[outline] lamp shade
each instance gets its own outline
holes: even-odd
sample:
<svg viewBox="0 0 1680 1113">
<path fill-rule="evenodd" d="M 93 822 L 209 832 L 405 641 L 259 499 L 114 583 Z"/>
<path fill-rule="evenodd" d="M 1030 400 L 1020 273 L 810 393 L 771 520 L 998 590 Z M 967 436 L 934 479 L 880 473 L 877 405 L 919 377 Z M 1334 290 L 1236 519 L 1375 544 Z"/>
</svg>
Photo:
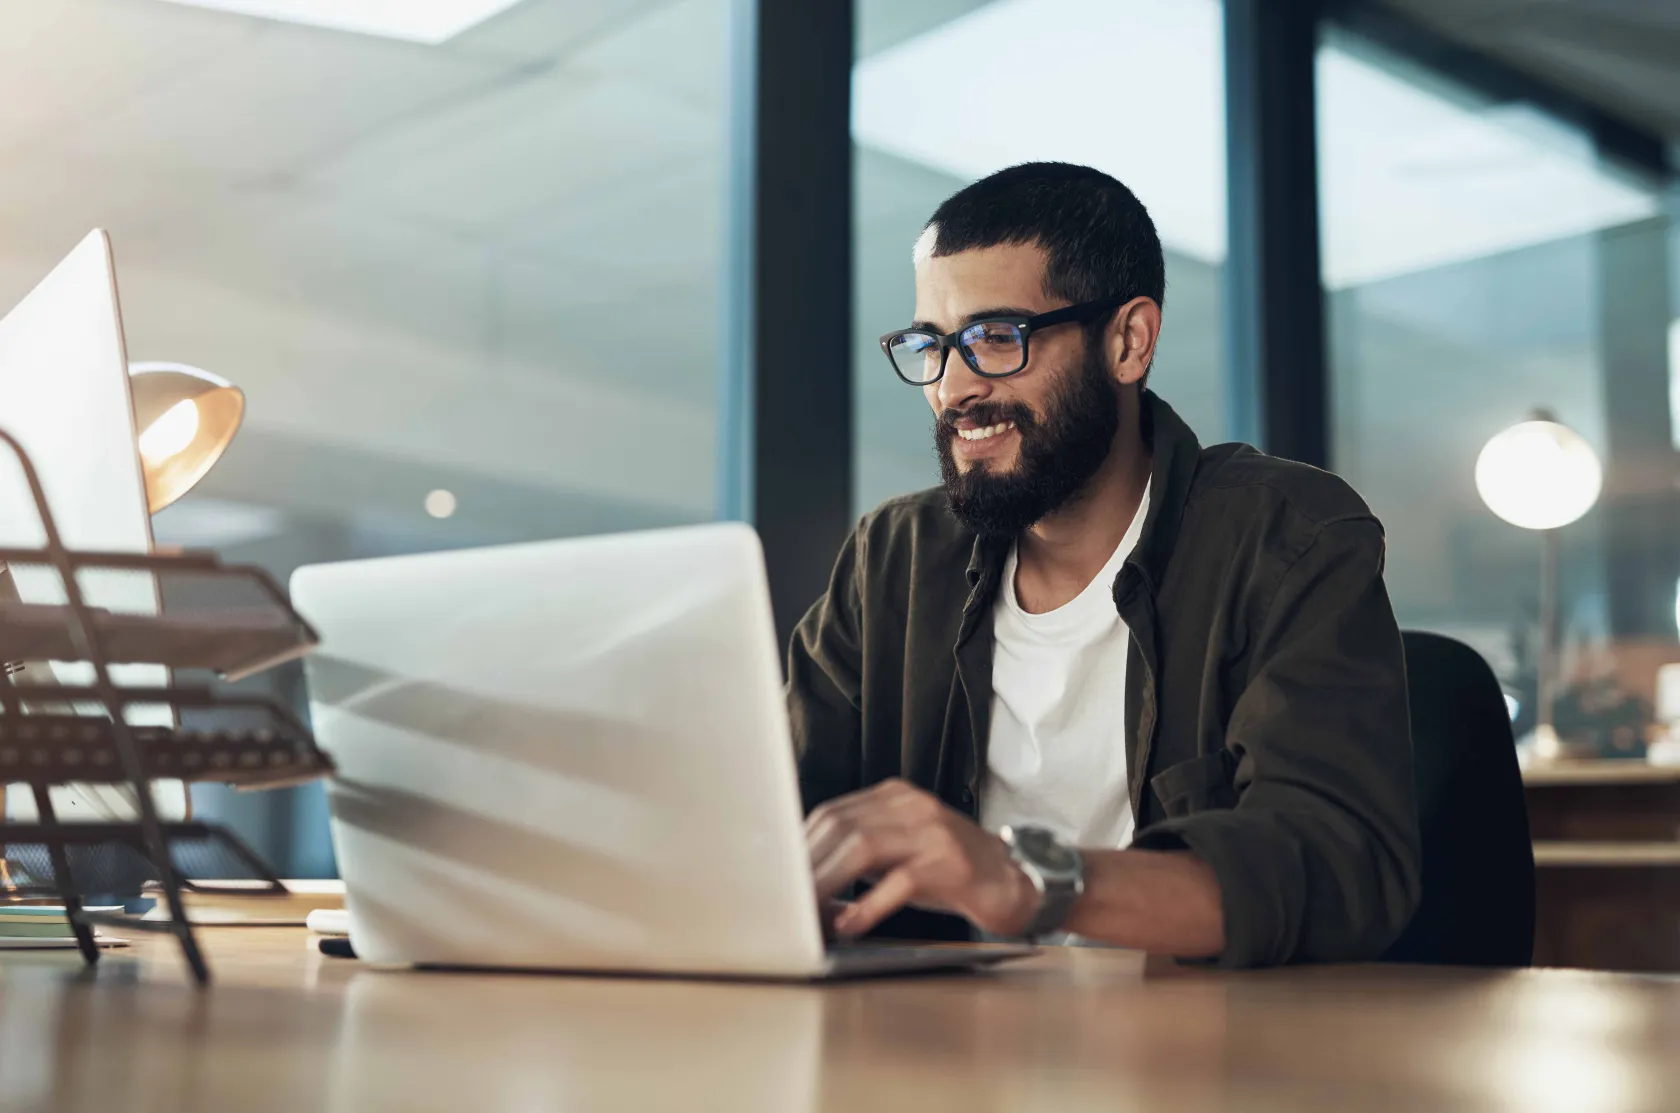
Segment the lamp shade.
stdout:
<svg viewBox="0 0 1680 1113">
<path fill-rule="evenodd" d="M 244 394 L 229 382 L 201 369 L 179 363 L 137 362 L 129 366 L 139 450 L 144 474 L 149 513 L 157 513 L 191 489 L 221 456 L 239 428 L 244 414 Z"/>
<path fill-rule="evenodd" d="M 1589 444 L 1577 432 L 1545 416 L 1538 416 L 1497 433 L 1482 449 L 1475 466 L 1475 483 L 1480 496 L 1492 512 L 1509 523 L 1529 530 L 1549 530 L 1568 525 L 1583 516 L 1597 501 L 1602 487 L 1602 466 Z"/>
</svg>

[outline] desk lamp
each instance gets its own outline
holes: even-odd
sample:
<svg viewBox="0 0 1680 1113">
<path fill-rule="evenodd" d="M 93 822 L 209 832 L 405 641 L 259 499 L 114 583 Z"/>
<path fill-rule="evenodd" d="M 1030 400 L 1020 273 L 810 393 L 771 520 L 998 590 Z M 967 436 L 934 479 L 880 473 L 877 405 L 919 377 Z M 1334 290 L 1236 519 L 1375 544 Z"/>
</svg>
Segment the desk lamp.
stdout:
<svg viewBox="0 0 1680 1113">
<path fill-rule="evenodd" d="M 1554 760 L 1562 755 L 1562 746 L 1552 720 L 1557 679 L 1558 531 L 1581 517 L 1596 503 L 1602 488 L 1602 466 L 1589 444 L 1575 431 L 1557 422 L 1549 412 L 1538 409 L 1527 419 L 1493 436 L 1480 452 L 1475 467 L 1475 483 L 1480 496 L 1491 511 L 1506 522 L 1541 534 L 1542 548 L 1539 630 L 1540 636 L 1536 722 L 1532 737 L 1532 754 L 1539 760 Z"/>
<path fill-rule="evenodd" d="M 244 395 L 237 387 L 217 376 L 188 365 L 164 362 L 138 362 L 130 364 L 130 379 L 138 441 L 150 514 L 155 514 L 181 497 L 205 475 L 221 456 L 241 425 L 244 409 Z"/>
<path fill-rule="evenodd" d="M 130 380 L 139 452 L 150 515 L 154 514 L 183 496 L 219 459 L 241 425 L 244 408 L 244 393 L 222 378 L 182 363 L 138 362 L 130 365 Z M 0 602 L 18 601 L 7 567 L 0 562 Z M 6 662 L 3 671 L 11 674 L 22 670 L 22 662 Z"/>
</svg>

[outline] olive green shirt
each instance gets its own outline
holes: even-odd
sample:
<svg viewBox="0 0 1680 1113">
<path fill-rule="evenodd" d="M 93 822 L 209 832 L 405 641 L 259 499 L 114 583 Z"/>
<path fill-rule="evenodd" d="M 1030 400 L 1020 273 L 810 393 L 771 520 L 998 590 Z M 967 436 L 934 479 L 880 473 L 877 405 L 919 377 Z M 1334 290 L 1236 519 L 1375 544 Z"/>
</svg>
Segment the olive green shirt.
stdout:
<svg viewBox="0 0 1680 1113">
<path fill-rule="evenodd" d="M 1219 962 L 1231 966 L 1377 959 L 1405 927 L 1420 897 L 1420 851 L 1402 644 L 1383 580 L 1384 540 L 1380 524 L 1347 484 L 1334 475 L 1233 444 L 1204 449 L 1167 404 L 1146 391 L 1143 422 L 1152 457 L 1152 494 L 1140 541 L 1113 584 L 1114 605 L 1130 631 L 1123 732 L 1137 848 L 1191 850 L 1214 870 L 1223 898 L 1226 945 Z M 951 514 L 940 489 L 891 500 L 863 518 L 841 550 L 828 590 L 798 625 L 789 652 L 787 693 L 805 807 L 900 776 L 976 818 L 990 727 L 993 607 L 1009 542 L 979 539 Z M 961 920 L 910 911 L 891 921 L 890 933 L 952 939 L 968 933 Z"/>
</svg>

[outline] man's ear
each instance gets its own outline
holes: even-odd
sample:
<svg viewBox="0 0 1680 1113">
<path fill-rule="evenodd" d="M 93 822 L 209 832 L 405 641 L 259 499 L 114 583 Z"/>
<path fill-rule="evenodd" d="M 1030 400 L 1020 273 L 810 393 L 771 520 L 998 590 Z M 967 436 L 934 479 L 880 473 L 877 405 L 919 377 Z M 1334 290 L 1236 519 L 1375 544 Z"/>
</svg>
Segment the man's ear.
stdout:
<svg viewBox="0 0 1680 1113">
<path fill-rule="evenodd" d="M 1114 314 L 1105 333 L 1107 363 L 1116 382 L 1123 385 L 1134 385 L 1142 382 L 1148 373 L 1161 329 L 1161 309 L 1153 299 L 1140 296 L 1122 305 Z"/>
</svg>

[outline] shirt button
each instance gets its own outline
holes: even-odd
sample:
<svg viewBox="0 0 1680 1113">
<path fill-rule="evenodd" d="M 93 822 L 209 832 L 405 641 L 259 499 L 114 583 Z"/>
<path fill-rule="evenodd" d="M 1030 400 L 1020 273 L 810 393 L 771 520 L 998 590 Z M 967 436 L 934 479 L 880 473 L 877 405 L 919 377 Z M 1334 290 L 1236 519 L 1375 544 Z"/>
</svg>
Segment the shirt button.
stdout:
<svg viewBox="0 0 1680 1113">
<path fill-rule="evenodd" d="M 963 806 L 967 807 L 972 805 L 974 801 L 973 793 L 965 787 L 960 794 L 960 800 Z"/>
</svg>

